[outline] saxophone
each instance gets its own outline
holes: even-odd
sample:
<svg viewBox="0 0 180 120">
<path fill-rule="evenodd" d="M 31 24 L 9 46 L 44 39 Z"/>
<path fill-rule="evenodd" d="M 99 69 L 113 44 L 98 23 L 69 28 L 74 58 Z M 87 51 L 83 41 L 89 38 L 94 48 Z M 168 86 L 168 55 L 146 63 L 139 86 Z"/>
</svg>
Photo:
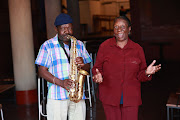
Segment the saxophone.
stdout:
<svg viewBox="0 0 180 120">
<path fill-rule="evenodd" d="M 68 35 L 68 37 L 67 38 L 72 40 L 72 43 L 70 51 L 70 71 L 69 78 L 73 81 L 72 88 L 71 87 L 69 91 L 69 95 L 70 101 L 72 101 L 76 103 L 80 101 L 82 98 L 83 94 L 83 90 L 84 80 L 86 76 L 86 75 L 90 74 L 86 71 L 81 69 L 78 69 L 78 65 L 76 65 L 77 49 L 76 50 L 77 39 L 75 37 Z"/>
</svg>

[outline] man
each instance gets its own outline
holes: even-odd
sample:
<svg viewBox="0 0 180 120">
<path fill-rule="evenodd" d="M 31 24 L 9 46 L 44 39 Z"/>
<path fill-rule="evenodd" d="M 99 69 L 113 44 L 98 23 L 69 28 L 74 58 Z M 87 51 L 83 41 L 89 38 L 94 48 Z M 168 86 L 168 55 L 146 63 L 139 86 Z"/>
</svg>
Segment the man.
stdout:
<svg viewBox="0 0 180 120">
<path fill-rule="evenodd" d="M 70 52 L 71 40 L 69 40 L 67 36 L 73 34 L 72 23 L 72 18 L 67 14 L 61 13 L 61 14 L 57 16 L 55 21 L 54 23 L 57 34 L 55 37 L 48 40 L 43 43 L 40 49 L 36 60 L 35 63 L 39 66 L 38 69 L 39 76 L 40 76 L 48 81 L 48 86 L 47 107 L 47 119 L 50 120 L 66 120 L 68 115 L 68 120 L 85 120 L 86 111 L 85 100 L 84 101 L 85 97 L 83 94 L 83 98 L 78 103 L 74 103 L 74 102 L 69 100 L 68 90 L 72 87 L 72 80 L 69 79 L 70 64 L 70 60 L 69 55 L 70 57 Z M 88 71 L 90 67 L 91 58 L 90 57 L 82 42 L 78 40 L 77 41 L 77 46 L 76 44 L 77 52 L 79 57 L 76 58 L 76 63 L 80 68 L 85 70 Z"/>
<path fill-rule="evenodd" d="M 124 5 L 123 7 L 122 5 L 119 11 L 119 16 L 126 16 L 126 14 L 131 10 L 129 9 L 124 9 Z"/>
</svg>

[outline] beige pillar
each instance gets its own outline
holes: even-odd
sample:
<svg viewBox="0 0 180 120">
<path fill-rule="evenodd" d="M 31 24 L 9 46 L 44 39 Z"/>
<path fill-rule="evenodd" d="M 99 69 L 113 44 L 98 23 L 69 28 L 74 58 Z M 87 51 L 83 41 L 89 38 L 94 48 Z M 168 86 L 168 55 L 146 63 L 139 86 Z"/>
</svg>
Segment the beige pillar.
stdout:
<svg viewBox="0 0 180 120">
<path fill-rule="evenodd" d="M 54 22 L 56 18 L 61 12 L 61 0 L 45 0 L 45 11 L 46 19 L 46 23 L 47 37 L 48 39 L 54 37 L 56 33 L 54 29 L 55 25 L 54 27 Z"/>
<path fill-rule="evenodd" d="M 32 25 L 31 10 L 31 5 L 30 0 L 9 0 L 9 8 L 10 26 L 11 36 L 13 59 L 14 74 L 16 89 L 16 98 L 17 104 L 29 104 L 36 103 L 37 101 L 36 77 L 35 74 L 34 54 L 33 41 Z"/>
<path fill-rule="evenodd" d="M 73 34 L 78 40 L 80 37 L 80 20 L 79 5 L 79 0 L 67 0 L 67 4 L 68 14 L 72 17 L 73 21 Z"/>
</svg>

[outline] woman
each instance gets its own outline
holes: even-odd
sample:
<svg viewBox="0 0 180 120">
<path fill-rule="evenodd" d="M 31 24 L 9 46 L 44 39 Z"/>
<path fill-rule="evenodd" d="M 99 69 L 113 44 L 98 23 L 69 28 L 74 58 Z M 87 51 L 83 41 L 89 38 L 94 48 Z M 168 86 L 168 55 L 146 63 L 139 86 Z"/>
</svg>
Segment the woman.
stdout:
<svg viewBox="0 0 180 120">
<path fill-rule="evenodd" d="M 114 24 L 114 37 L 107 40 L 100 45 L 95 64 L 92 70 L 94 76 L 93 77 L 94 81 L 99 84 L 99 97 L 102 102 L 107 120 L 138 120 L 138 107 L 142 104 L 141 97 L 141 82 L 143 82 L 151 80 L 151 75 L 160 70 L 161 66 L 160 64 L 155 66 L 154 65 L 156 61 L 155 60 L 147 67 L 143 49 L 140 45 L 134 42 L 128 38 L 128 34 L 130 33 L 131 29 L 131 24 L 128 18 L 124 16 L 120 16 L 115 19 Z"/>
</svg>

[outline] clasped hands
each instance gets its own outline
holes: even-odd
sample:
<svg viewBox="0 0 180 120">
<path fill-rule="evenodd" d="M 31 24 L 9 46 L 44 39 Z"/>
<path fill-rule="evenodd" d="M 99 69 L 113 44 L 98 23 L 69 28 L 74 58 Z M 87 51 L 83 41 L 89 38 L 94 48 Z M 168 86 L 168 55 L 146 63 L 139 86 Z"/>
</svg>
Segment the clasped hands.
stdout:
<svg viewBox="0 0 180 120">
<path fill-rule="evenodd" d="M 154 61 L 149 65 L 145 71 L 145 73 L 147 76 L 150 75 L 154 74 L 160 70 L 161 68 L 161 64 L 154 66 L 154 65 L 156 62 L 156 60 L 152 60 Z M 97 74 L 93 76 L 93 78 L 94 82 L 98 83 L 102 83 L 103 81 L 102 75 L 101 74 L 97 68 L 96 71 Z"/>
</svg>

